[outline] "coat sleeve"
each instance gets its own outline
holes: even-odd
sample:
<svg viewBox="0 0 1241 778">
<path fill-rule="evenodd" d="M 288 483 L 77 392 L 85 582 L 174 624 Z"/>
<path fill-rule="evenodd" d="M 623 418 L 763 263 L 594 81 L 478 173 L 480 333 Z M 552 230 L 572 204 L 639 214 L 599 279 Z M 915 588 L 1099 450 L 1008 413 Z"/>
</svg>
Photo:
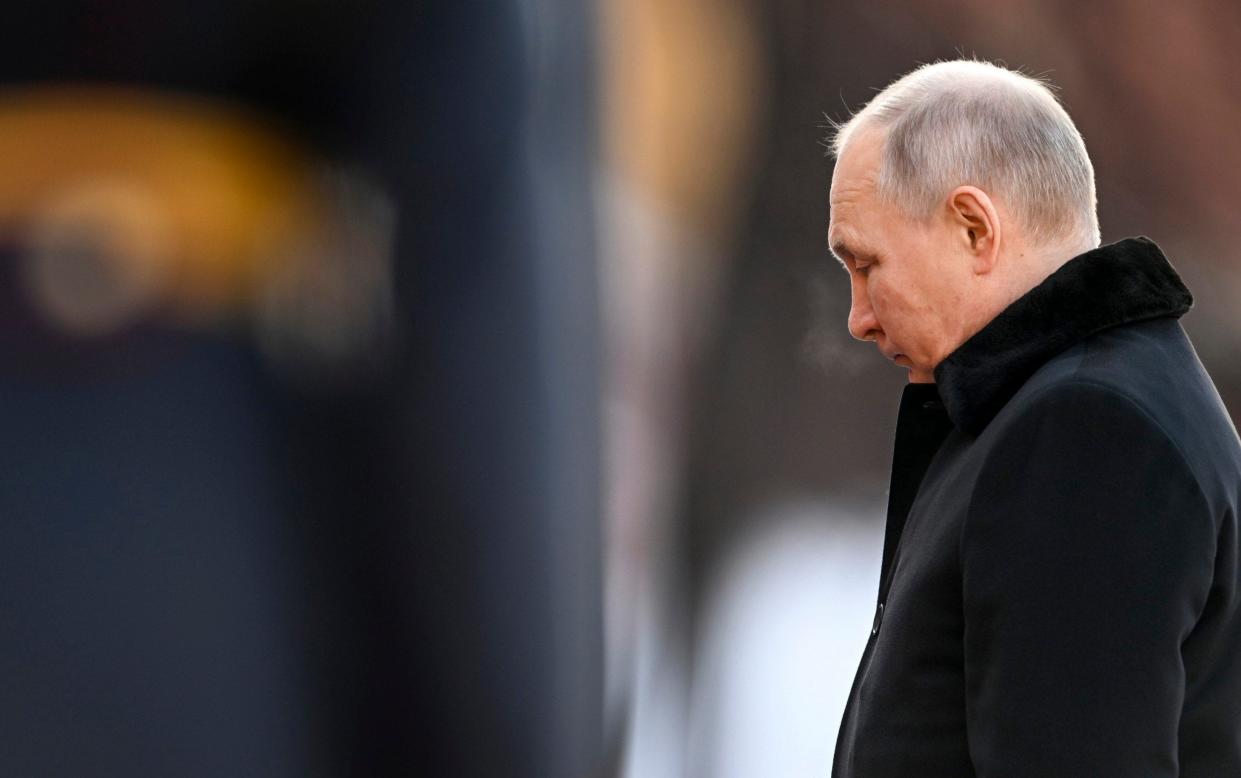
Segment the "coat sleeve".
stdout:
<svg viewBox="0 0 1241 778">
<path fill-rule="evenodd" d="M 1211 581 L 1216 533 L 1206 500 L 1183 455 L 1156 420 L 1121 393 L 1093 384 L 1048 389 L 1002 434 L 982 470 L 961 535 L 966 703 L 969 750 L 979 778 L 1020 778 L 1024 776 L 1178 776 L 1178 726 L 1186 685 L 1180 649 L 1205 604 Z"/>
</svg>

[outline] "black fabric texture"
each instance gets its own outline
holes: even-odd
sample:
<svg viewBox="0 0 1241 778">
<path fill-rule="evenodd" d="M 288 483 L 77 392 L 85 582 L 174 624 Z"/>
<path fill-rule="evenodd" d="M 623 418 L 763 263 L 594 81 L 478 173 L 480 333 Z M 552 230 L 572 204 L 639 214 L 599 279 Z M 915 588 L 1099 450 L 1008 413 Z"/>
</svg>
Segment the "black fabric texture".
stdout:
<svg viewBox="0 0 1241 778">
<path fill-rule="evenodd" d="M 907 515 L 934 453 L 952 428 L 952 424 L 939 397 L 935 384 L 909 383 L 903 391 L 898 414 L 897 434 L 892 465 L 880 582 L 879 601 L 885 600 L 888 582 L 888 574 Z"/>
</svg>

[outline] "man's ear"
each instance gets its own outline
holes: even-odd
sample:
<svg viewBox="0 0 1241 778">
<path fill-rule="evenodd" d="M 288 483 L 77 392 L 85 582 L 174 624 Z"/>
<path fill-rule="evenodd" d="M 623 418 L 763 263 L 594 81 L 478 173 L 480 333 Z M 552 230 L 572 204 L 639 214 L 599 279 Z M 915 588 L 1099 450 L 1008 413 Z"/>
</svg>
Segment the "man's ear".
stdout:
<svg viewBox="0 0 1241 778">
<path fill-rule="evenodd" d="M 978 274 L 990 273 L 998 259 L 1001 236 L 1001 226 L 997 208 L 988 194 L 979 188 L 971 186 L 960 186 L 953 190 L 947 198 L 948 215 L 954 229 L 954 233 L 960 238 L 961 244 L 972 256 L 974 272 Z"/>
</svg>

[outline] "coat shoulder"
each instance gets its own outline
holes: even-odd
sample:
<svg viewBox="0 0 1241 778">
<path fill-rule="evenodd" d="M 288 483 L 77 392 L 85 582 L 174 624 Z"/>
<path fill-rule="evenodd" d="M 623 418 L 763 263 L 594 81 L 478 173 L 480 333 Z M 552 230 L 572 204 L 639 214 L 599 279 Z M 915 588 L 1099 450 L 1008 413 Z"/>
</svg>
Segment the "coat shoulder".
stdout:
<svg viewBox="0 0 1241 778">
<path fill-rule="evenodd" d="M 1241 475 L 1241 441 L 1218 393 L 1180 324 L 1175 319 L 1161 319 L 1110 329 L 1086 339 L 1049 360 L 1017 392 L 984 433 L 995 444 L 1016 435 L 1029 435 L 1031 424 L 1073 427 L 1082 425 L 1097 432 L 1097 454 L 1125 458 L 1129 446 L 1166 444 L 1180 456 L 1189 472 L 1214 504 L 1235 502 Z"/>
</svg>

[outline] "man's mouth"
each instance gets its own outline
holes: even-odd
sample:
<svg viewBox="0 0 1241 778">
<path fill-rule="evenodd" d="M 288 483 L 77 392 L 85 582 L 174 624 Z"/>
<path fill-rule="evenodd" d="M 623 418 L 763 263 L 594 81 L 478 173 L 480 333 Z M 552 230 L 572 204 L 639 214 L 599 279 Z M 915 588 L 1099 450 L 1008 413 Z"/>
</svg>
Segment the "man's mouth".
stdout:
<svg viewBox="0 0 1241 778">
<path fill-rule="evenodd" d="M 907 356 L 903 353 L 894 351 L 889 348 L 890 344 L 885 344 L 878 347 L 885 358 L 899 365 L 903 365 L 907 367 L 912 366 Z"/>
</svg>

